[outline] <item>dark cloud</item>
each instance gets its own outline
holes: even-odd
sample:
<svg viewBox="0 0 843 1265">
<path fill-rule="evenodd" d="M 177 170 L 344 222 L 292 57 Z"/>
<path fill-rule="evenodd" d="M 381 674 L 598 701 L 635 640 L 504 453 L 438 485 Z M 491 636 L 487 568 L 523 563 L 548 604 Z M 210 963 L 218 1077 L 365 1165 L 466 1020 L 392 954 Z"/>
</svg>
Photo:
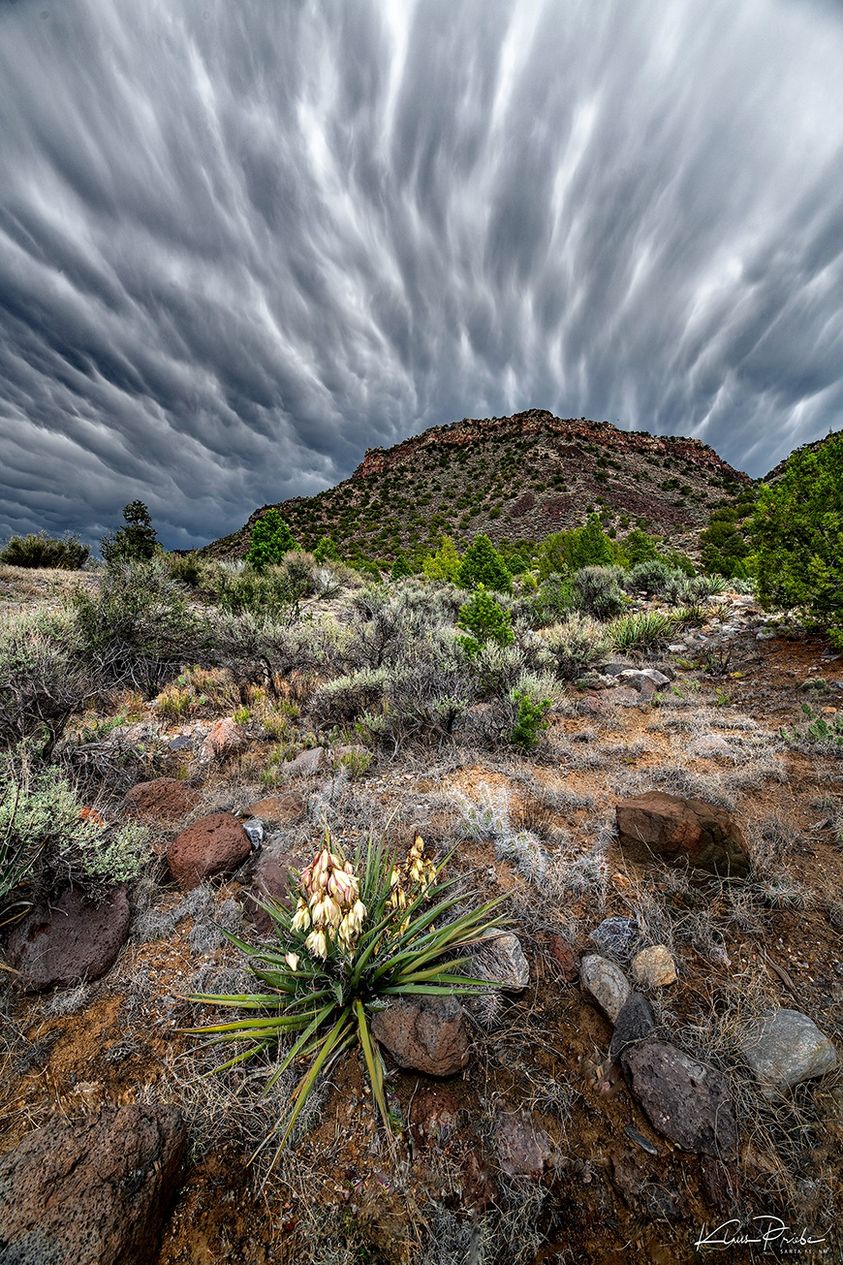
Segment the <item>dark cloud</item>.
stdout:
<svg viewBox="0 0 843 1265">
<path fill-rule="evenodd" d="M 148 501 L 168 543 L 185 546 L 233 529 L 257 504 L 315 491 L 349 474 L 366 446 L 389 443 L 434 423 L 539 406 L 661 432 L 698 434 L 738 465 L 760 474 L 792 447 L 843 425 L 843 10 L 831 0 L 677 0 L 666 6 L 643 0 L 331 0 L 272 5 L 263 0 L 8 0 L 0 5 L 0 534 L 43 526 L 97 536 L 136 495 Z"/>
</svg>

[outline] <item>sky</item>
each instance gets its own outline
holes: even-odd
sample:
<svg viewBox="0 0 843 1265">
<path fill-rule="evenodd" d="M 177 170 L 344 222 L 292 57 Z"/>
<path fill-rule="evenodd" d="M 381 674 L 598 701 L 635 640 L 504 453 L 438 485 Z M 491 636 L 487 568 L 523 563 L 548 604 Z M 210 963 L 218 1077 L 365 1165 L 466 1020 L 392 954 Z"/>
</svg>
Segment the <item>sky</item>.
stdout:
<svg viewBox="0 0 843 1265">
<path fill-rule="evenodd" d="M 156 0 L 0 0 L 0 536 L 39 529 L 98 538 L 130 499 L 145 499 L 166 545 L 185 548 L 234 530 L 258 505 L 314 493 L 349 476 L 368 446 L 388 446 L 431 425 L 540 407 L 637 429 L 699 436 L 735 465 L 760 476 L 792 448 L 843 424 L 843 0 Z"/>
</svg>

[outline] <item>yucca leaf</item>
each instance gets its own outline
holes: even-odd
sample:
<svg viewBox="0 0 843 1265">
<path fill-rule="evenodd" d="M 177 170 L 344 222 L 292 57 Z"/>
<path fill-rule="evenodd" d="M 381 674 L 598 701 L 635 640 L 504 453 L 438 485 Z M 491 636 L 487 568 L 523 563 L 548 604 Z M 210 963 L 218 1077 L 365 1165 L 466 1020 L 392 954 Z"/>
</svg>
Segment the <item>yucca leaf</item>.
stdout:
<svg viewBox="0 0 843 1265">
<path fill-rule="evenodd" d="M 383 1063 L 379 1050 L 374 1047 L 368 1025 L 362 1000 L 358 999 L 354 1003 L 357 1016 L 359 1037 L 365 1060 L 373 1093 L 378 1109 L 385 1124 L 390 1128 L 390 1119 L 383 1082 Z"/>
</svg>

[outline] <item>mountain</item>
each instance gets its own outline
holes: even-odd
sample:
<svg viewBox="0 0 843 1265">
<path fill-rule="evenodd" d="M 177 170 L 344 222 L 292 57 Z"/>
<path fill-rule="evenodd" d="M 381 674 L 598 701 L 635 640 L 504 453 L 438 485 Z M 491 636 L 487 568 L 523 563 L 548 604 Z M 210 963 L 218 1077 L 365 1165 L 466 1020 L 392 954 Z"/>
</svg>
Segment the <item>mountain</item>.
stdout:
<svg viewBox="0 0 843 1265">
<path fill-rule="evenodd" d="M 820 449 L 830 440 L 840 435 L 843 431 L 829 431 L 828 434 L 819 439 L 800 446 L 793 450 L 783 459 L 764 477 L 763 481 L 767 483 L 777 482 L 785 472 L 792 458 L 803 451 L 814 451 Z"/>
<path fill-rule="evenodd" d="M 713 508 L 753 481 L 720 458 L 712 448 L 696 439 L 622 430 L 606 422 L 559 418 L 544 410 L 532 409 L 510 417 L 470 419 L 431 428 L 388 449 L 369 449 L 350 479 L 314 496 L 283 501 L 277 507 L 302 545 L 311 549 L 323 534 L 330 534 L 345 553 L 390 559 L 398 550 L 434 546 L 444 532 L 453 535 L 458 544 L 484 531 L 495 540 L 535 540 L 557 530 L 581 524 L 589 510 L 596 508 L 621 530 L 637 522 L 679 544 L 692 542 Z M 202 552 L 219 557 L 242 555 L 247 547 L 252 524 L 269 506 L 255 510 L 241 530 L 207 546 Z"/>
</svg>

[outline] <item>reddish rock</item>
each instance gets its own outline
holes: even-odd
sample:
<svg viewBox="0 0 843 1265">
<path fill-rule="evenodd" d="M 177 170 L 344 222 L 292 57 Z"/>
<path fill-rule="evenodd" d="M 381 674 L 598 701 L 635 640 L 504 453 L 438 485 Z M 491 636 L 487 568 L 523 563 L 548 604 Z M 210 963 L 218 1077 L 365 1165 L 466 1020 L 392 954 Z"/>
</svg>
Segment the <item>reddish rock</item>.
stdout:
<svg viewBox="0 0 843 1265">
<path fill-rule="evenodd" d="M 299 820 L 305 810 L 305 800 L 297 791 L 290 791 L 282 794 L 268 796 L 258 800 L 248 806 L 245 810 L 244 815 L 257 818 L 270 825 L 279 826 L 289 826 Z"/>
<path fill-rule="evenodd" d="M 547 947 L 564 980 L 571 982 L 577 979 L 579 975 L 579 963 L 578 958 L 570 942 L 563 935 L 556 933 L 549 933 L 546 938 Z"/>
<path fill-rule="evenodd" d="M 72 1122 L 55 1115 L 51 1122 L 25 1137 L 20 1145 L 0 1159 L 0 1260 L 27 1265 L 146 1265 L 157 1259 L 162 1221 L 176 1189 L 186 1145 L 186 1128 L 176 1108 L 131 1105 L 105 1108 L 96 1115 Z"/>
<path fill-rule="evenodd" d="M 618 839 L 621 848 L 631 853 L 654 853 L 669 861 L 685 860 L 695 867 L 732 877 L 743 877 L 748 873 L 750 864 L 747 845 L 742 832 L 730 813 L 723 809 L 695 798 L 685 798 L 658 791 L 654 791 L 618 804 L 616 808 Z"/>
<path fill-rule="evenodd" d="M 40 991 L 53 987 L 66 987 L 79 981 L 99 979 L 113 964 L 128 935 L 131 917 L 129 904 L 125 891 L 120 887 L 110 892 L 102 902 L 95 903 L 74 889 L 67 889 L 53 905 L 42 904 L 31 910 L 24 920 L 13 928 L 8 938 L 7 957 L 9 965 L 19 973 L 18 982 L 28 991 Z"/>
<path fill-rule="evenodd" d="M 422 997 L 417 1001 L 400 999 L 374 1016 L 371 1026 L 373 1035 L 393 1057 L 400 1067 L 438 1077 L 453 1075 L 468 1065 L 470 1054 L 469 1031 L 464 1010 L 456 997 Z"/>
<path fill-rule="evenodd" d="M 195 809 L 200 799 L 199 792 L 183 781 L 173 778 L 162 777 L 154 780 L 138 783 L 126 793 L 126 812 L 145 820 L 153 821 L 182 819 Z"/>
<path fill-rule="evenodd" d="M 207 758 L 220 759 L 225 759 L 239 752 L 245 744 L 245 735 L 241 727 L 231 718 L 222 718 L 213 724 L 204 741 L 202 751 Z"/>
<path fill-rule="evenodd" d="M 546 1133 L 533 1122 L 527 1114 L 504 1114 L 498 1119 L 495 1129 L 495 1139 L 502 1169 L 507 1175 L 539 1179 L 551 1157 L 552 1149 Z"/>
<path fill-rule="evenodd" d="M 195 887 L 205 879 L 214 875 L 233 872 L 249 857 L 251 850 L 250 841 L 238 819 L 229 813 L 215 813 L 199 819 L 178 834 L 169 847 L 168 859 L 171 876 L 185 890 Z"/>
<path fill-rule="evenodd" d="M 303 851 L 285 848 L 283 843 L 277 842 L 260 851 L 256 864 L 251 894 L 254 899 L 249 902 L 251 921 L 260 934 L 267 935 L 271 932 L 273 924 L 269 914 L 256 901 L 273 901 L 284 902 L 289 895 L 291 871 L 303 869 L 306 863 Z"/>
</svg>

